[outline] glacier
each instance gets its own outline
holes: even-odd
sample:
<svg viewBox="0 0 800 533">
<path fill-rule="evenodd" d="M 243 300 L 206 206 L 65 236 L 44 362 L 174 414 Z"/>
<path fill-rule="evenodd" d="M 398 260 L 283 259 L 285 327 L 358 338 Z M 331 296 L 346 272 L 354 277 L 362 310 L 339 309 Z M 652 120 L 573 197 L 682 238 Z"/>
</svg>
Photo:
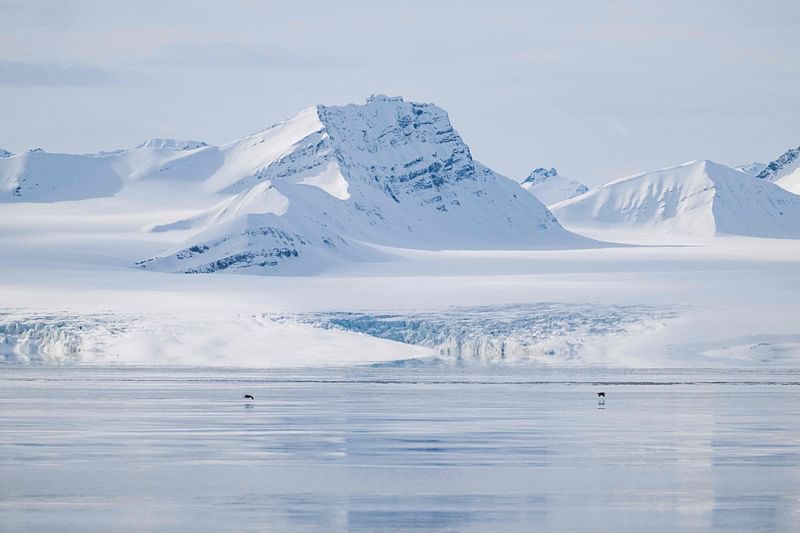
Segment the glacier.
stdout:
<svg viewBox="0 0 800 533">
<path fill-rule="evenodd" d="M 397 343 L 397 350 L 382 349 L 400 360 L 438 355 L 446 361 L 457 362 L 536 362 L 586 364 L 602 342 L 615 335 L 638 335 L 661 328 L 670 320 L 677 318 L 685 309 L 675 306 L 623 305 L 583 305 L 560 303 L 537 303 L 493 306 L 459 307 L 412 312 L 347 311 L 229 317 L 218 316 L 213 319 L 218 336 L 246 333 L 253 338 L 277 331 L 286 336 L 293 327 L 302 327 L 312 339 L 314 335 L 341 332 L 345 336 L 356 334 L 355 340 L 363 340 L 363 335 Z M 121 313 L 68 314 L 4 314 L 0 315 L 0 357 L 7 362 L 52 363 L 136 363 L 156 360 L 176 362 L 174 339 L 191 334 L 184 321 L 164 315 L 136 315 Z M 202 348 L 201 338 L 209 340 L 210 330 L 191 343 Z M 145 344 L 160 345 L 156 354 L 148 353 Z M 136 346 L 141 353 L 132 355 L 126 346 Z M 194 317 L 201 322 L 210 323 L 211 317 Z M 234 360 L 226 356 L 223 364 L 232 364 Z M 252 343 L 241 349 L 253 351 Z M 416 350 L 414 346 L 431 350 Z"/>
<path fill-rule="evenodd" d="M 679 317 L 680 308 L 639 305 L 570 305 L 562 303 L 537 303 L 440 309 L 414 312 L 333 312 L 305 314 L 293 318 L 318 327 L 351 331 L 404 343 L 429 347 L 446 359 L 460 361 L 515 361 L 568 363 L 579 361 L 586 364 L 586 352 L 598 338 L 663 327 L 664 322 Z"/>
<path fill-rule="evenodd" d="M 36 149 L 0 158 L 0 349 L 4 361 L 42 363 L 199 364 L 268 367 L 439 358 L 444 361 L 519 361 L 578 364 L 599 363 L 632 365 L 757 364 L 795 360 L 800 352 L 794 336 L 798 197 L 770 182 L 710 161 L 698 161 L 617 180 L 548 207 L 518 184 L 479 163 L 439 106 L 378 95 L 361 104 L 311 107 L 285 121 L 217 147 L 198 140 L 153 138 L 130 148 L 92 154 L 55 154 Z M 527 185 L 560 182 L 557 170 L 535 169 Z M 212 276 L 173 275 L 216 273 Z"/>
</svg>

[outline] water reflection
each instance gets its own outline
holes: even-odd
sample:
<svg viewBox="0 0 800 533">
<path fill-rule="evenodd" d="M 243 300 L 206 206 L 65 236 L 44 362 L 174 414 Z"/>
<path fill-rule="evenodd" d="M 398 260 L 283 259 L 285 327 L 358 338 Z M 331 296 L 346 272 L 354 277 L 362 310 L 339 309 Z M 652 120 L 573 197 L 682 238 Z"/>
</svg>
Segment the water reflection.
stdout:
<svg viewBox="0 0 800 533">
<path fill-rule="evenodd" d="M 8 367 L 0 375 L 0 530 L 29 531 L 54 529 L 96 531 L 117 529 L 181 531 L 252 529 L 340 531 L 635 530 L 791 530 L 800 520 L 800 416 L 798 371 L 778 373 L 572 369 L 558 370 L 527 367 L 326 369 L 281 371 Z M 613 398 L 613 409 L 606 409 L 606 396 L 597 396 L 599 386 Z M 259 399 L 244 401 L 242 389 Z"/>
</svg>

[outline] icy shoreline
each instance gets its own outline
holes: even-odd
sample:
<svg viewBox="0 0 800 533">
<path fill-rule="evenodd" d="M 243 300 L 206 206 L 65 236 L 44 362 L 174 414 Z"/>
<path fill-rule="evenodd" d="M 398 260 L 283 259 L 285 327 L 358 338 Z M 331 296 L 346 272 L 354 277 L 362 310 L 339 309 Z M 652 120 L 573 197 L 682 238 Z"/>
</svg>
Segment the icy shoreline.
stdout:
<svg viewBox="0 0 800 533">
<path fill-rule="evenodd" d="M 538 303 L 495 306 L 461 307 L 407 313 L 397 312 L 374 313 L 354 312 L 313 313 L 299 316 L 295 319 L 323 328 L 356 332 L 404 343 L 432 348 L 445 359 L 482 361 L 587 362 L 583 356 L 597 348 L 596 343 L 612 335 L 631 334 L 635 332 L 662 327 L 664 321 L 678 317 L 678 310 L 667 307 L 643 306 L 576 305 L 553 303 Z"/>
<path fill-rule="evenodd" d="M 537 304 L 447 308 L 414 313 L 390 312 L 341 312 L 283 315 L 195 317 L 197 337 L 213 335 L 210 329 L 216 328 L 218 340 L 228 335 L 228 343 L 235 342 L 236 333 L 256 337 L 276 333 L 285 336 L 294 329 L 307 334 L 309 344 L 325 342 L 325 338 L 345 337 L 362 351 L 369 342 L 387 354 L 401 359 L 437 355 L 446 361 L 499 361 L 571 363 L 587 363 L 586 355 L 599 350 L 599 344 L 614 335 L 629 335 L 663 327 L 663 322 L 678 317 L 678 310 L 666 307 L 587 305 L 541 303 Z M 199 358 L 188 361 L 177 359 L 168 352 L 191 336 L 191 319 L 180 320 L 168 315 L 139 316 L 108 313 L 81 315 L 44 314 L 29 316 L 8 314 L 0 315 L 0 354 L 7 362 L 38 363 L 172 363 L 214 362 L 201 351 L 214 352 L 214 342 L 196 343 Z M 371 354 L 369 361 L 391 361 L 386 355 Z M 237 361 L 217 354 L 220 365 Z M 149 335 L 152 360 L 148 358 L 146 340 Z M 141 354 L 131 353 L 130 346 L 141 346 Z M 262 361 L 264 366 L 273 366 L 275 362 Z M 157 345 L 158 358 L 151 350 Z M 234 347 L 225 346 L 227 353 Z"/>
</svg>

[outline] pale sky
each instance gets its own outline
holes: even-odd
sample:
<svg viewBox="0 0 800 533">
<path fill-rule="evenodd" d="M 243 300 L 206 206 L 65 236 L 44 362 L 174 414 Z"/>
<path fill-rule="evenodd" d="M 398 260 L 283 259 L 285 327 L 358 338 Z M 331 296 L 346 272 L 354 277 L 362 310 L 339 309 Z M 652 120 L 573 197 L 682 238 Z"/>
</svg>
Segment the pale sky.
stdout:
<svg viewBox="0 0 800 533">
<path fill-rule="evenodd" d="M 264 128 L 314 104 L 361 102 L 373 92 L 442 105 L 478 160 L 512 178 L 521 179 L 535 166 L 556 166 L 561 174 L 593 185 L 615 177 L 698 159 L 710 159 L 731 165 L 757 160 L 767 161 L 800 144 L 800 0 L 523 1 L 461 2 L 407 1 L 228 1 L 0 1 L 0 147 L 16 152 L 37 146 L 53 152 L 93 152 L 134 146 L 149 137 L 189 138 L 219 144 Z"/>
</svg>

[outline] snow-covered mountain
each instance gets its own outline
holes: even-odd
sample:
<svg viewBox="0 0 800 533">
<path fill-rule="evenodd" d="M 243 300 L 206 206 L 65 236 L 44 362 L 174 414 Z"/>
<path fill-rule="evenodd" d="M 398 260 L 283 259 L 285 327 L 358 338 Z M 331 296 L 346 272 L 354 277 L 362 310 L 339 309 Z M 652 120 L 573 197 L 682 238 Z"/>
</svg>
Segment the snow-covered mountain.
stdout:
<svg viewBox="0 0 800 533">
<path fill-rule="evenodd" d="M 143 143 L 134 149 L 94 154 L 71 154 L 49 153 L 41 149 L 35 149 L 0 159 L 0 202 L 53 202 L 94 198 L 109 197 L 119 193 L 125 185 L 142 179 L 178 181 L 203 181 L 222 163 L 223 157 L 218 148 L 193 141 L 181 141 L 166 139 L 155 139 Z"/>
<path fill-rule="evenodd" d="M 753 176 L 757 176 L 767 165 L 767 164 L 760 162 L 756 161 L 736 166 L 734 169 L 740 171 Z"/>
<path fill-rule="evenodd" d="M 513 182 L 473 160 L 469 148 L 454 129 L 446 112 L 435 105 L 407 102 L 398 97 L 375 96 L 362 105 L 315 106 L 265 130 L 218 147 L 197 141 L 154 139 L 127 150 L 87 155 L 53 154 L 35 150 L 0 160 L 0 202 L 51 202 L 113 197 L 111 201 L 147 198 L 145 191 L 157 186 L 160 202 L 204 195 L 208 200 L 189 217 L 154 221 L 148 228 L 166 242 L 180 242 L 157 255 L 143 258 L 138 264 L 141 268 L 179 272 L 210 272 L 227 269 L 271 273 L 311 273 L 338 262 L 372 260 L 385 256 L 372 245 L 425 249 L 487 249 L 562 248 L 597 244 L 563 229 L 547 208 Z"/>
<path fill-rule="evenodd" d="M 559 175 L 555 168 L 536 168 L 530 174 L 520 185 L 535 196 L 543 203 L 548 206 L 583 194 L 589 190 L 587 186 L 579 182 L 565 178 Z"/>
<path fill-rule="evenodd" d="M 795 194 L 800 194 L 800 146 L 789 150 L 783 154 L 777 159 L 771 162 L 761 171 L 757 175 L 758 178 L 767 180 L 772 182 Z"/>
<path fill-rule="evenodd" d="M 519 192 L 517 184 L 474 161 L 466 144 L 453 128 L 445 111 L 435 105 L 406 102 L 399 98 L 371 97 L 365 105 L 316 106 L 279 125 L 220 148 L 226 161 L 206 182 L 212 190 L 235 194 L 198 215 L 154 228 L 159 232 L 176 228 L 198 231 L 177 248 L 141 262 L 142 267 L 168 271 L 207 272 L 228 268 L 284 271 L 313 270 L 321 263 L 340 260 L 369 260 L 380 255 L 363 243 L 400 247 L 431 249 L 526 248 L 578 246 L 589 243 L 563 229 L 543 204 Z"/>
<path fill-rule="evenodd" d="M 157 148 L 171 150 L 193 150 L 208 146 L 208 144 L 202 141 L 190 140 L 183 140 L 164 138 L 153 138 L 145 141 L 136 147 L 140 149 L 145 148 Z"/>
<path fill-rule="evenodd" d="M 0 158 L 5 158 L 10 157 L 14 154 L 13 153 L 4 149 L 0 149 Z"/>
<path fill-rule="evenodd" d="M 620 179 L 594 189 L 579 197 L 556 204 L 552 210 L 567 227 L 589 227 L 597 229 L 618 229 L 659 234 L 677 234 L 707 237 L 722 234 L 783 238 L 800 238 L 800 198 L 771 183 L 711 161 L 693 161 L 682 165 Z"/>
</svg>

